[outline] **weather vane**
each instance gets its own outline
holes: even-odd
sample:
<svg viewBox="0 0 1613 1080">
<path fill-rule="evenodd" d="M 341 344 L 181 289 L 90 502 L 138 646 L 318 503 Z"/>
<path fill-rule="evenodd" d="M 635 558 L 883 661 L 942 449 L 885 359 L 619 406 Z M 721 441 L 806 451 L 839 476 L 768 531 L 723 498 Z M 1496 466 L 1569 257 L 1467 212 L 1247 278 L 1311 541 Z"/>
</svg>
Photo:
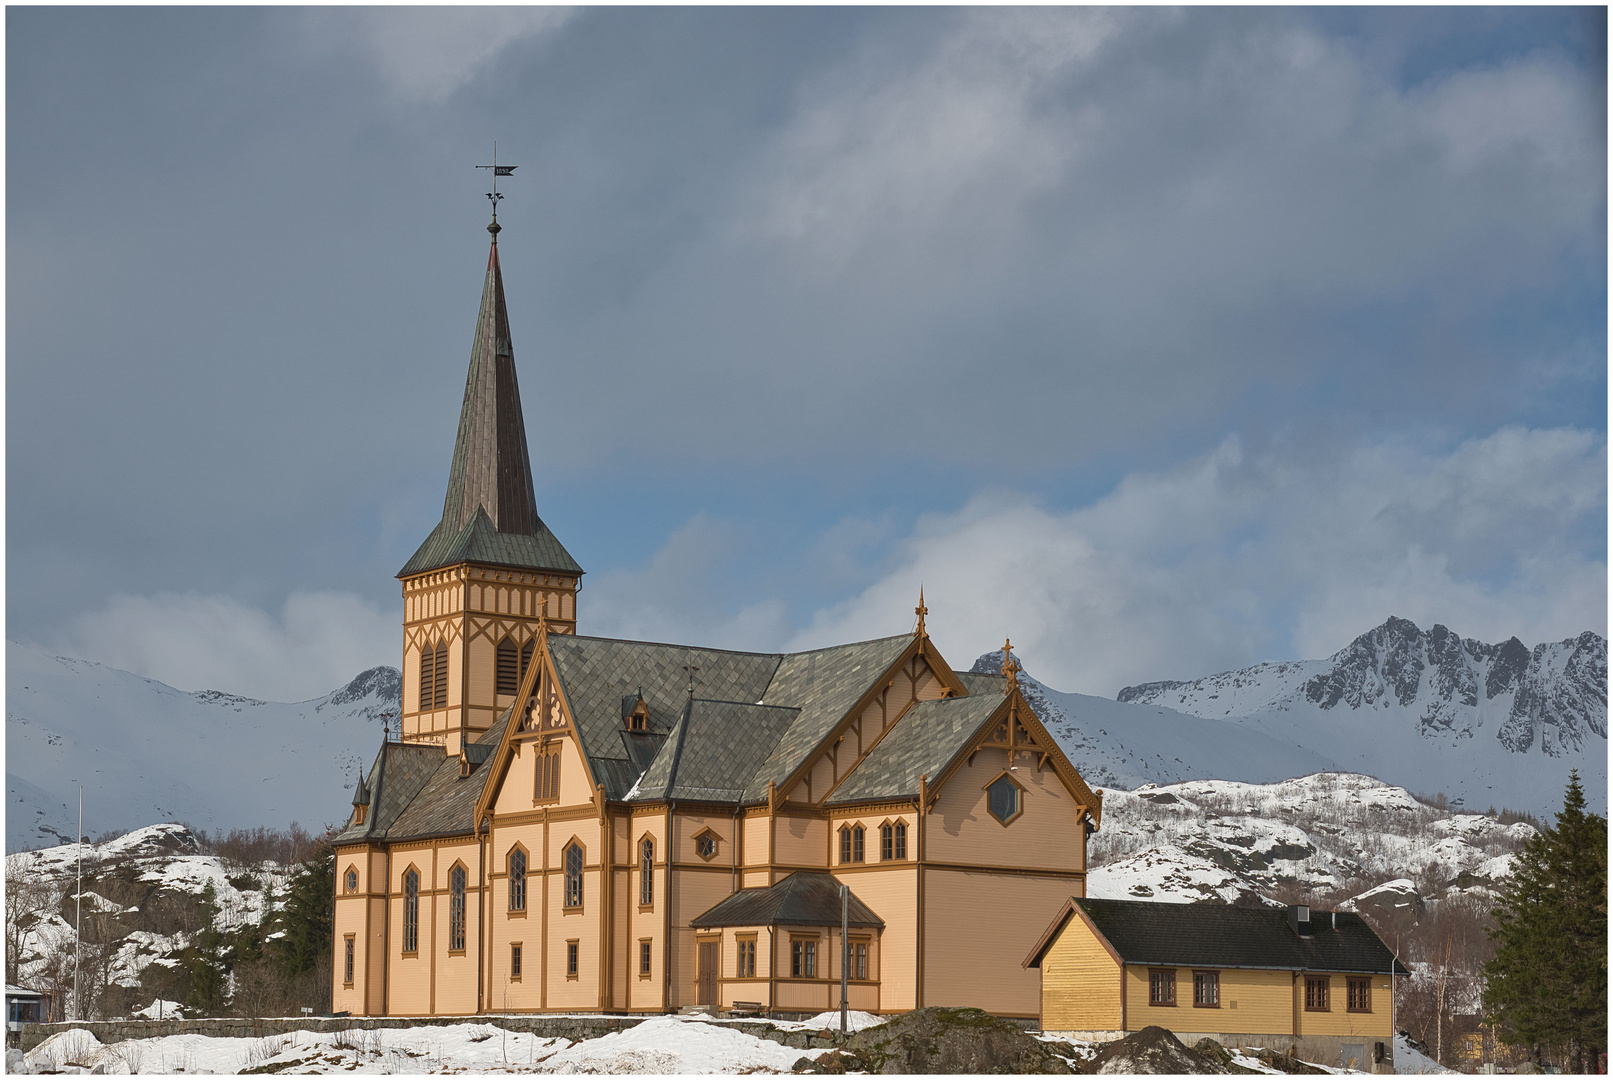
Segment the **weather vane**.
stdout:
<svg viewBox="0 0 1613 1080">
<path fill-rule="evenodd" d="M 511 176 L 518 166 L 497 164 L 497 145 L 495 140 L 494 144 L 493 159 L 494 163 L 490 165 L 476 165 L 477 169 L 491 169 L 493 178 L 493 191 L 486 193 L 492 205 L 493 211 L 493 220 L 496 225 L 497 209 L 497 204 L 504 196 L 498 192 L 497 179 L 503 176 Z"/>
</svg>

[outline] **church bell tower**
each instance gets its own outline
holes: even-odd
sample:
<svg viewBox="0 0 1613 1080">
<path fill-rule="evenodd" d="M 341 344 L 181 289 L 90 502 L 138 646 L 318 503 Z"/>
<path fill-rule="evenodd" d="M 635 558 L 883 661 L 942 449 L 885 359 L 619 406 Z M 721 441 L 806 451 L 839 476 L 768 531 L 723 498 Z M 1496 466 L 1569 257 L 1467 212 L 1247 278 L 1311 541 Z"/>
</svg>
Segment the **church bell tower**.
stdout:
<svg viewBox="0 0 1613 1080">
<path fill-rule="evenodd" d="M 576 590 L 583 571 L 538 515 L 500 268 L 496 212 L 488 229 L 492 240 L 441 521 L 399 572 L 404 606 L 402 741 L 442 744 L 450 756 L 494 723 L 498 715 L 513 703 L 521 677 L 534 655 L 541 621 L 549 633 L 576 633 Z"/>
</svg>

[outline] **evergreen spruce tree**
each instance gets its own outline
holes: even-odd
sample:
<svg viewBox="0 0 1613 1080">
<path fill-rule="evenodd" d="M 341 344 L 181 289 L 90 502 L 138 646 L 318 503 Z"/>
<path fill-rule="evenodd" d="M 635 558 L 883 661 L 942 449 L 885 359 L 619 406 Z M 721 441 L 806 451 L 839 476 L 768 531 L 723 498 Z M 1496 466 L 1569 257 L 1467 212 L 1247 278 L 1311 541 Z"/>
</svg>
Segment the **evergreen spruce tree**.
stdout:
<svg viewBox="0 0 1613 1080">
<path fill-rule="evenodd" d="M 286 901 L 278 916 L 278 929 L 285 932 L 271 943 L 273 957 L 287 976 L 294 976 L 312 970 L 319 958 L 331 954 L 335 887 L 335 858 L 333 849 L 327 840 L 300 867 L 289 883 Z"/>
<path fill-rule="evenodd" d="M 1551 825 L 1532 838 L 1515 861 L 1512 877 L 1498 898 L 1495 929 L 1491 933 L 1497 945 L 1496 957 L 1486 966 L 1485 1007 L 1504 1042 L 1566 1056 L 1575 1073 L 1595 1066 L 1595 1054 L 1607 1045 L 1607 823 L 1604 817 L 1587 813 L 1577 771 L 1571 774 L 1562 810 Z"/>
</svg>

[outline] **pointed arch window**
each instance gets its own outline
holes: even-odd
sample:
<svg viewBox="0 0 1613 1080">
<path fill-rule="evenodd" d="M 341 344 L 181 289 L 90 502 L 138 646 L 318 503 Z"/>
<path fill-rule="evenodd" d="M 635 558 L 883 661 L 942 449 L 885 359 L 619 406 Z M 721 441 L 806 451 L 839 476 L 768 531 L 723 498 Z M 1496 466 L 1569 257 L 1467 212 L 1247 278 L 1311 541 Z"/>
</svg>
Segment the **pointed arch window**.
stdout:
<svg viewBox="0 0 1613 1080">
<path fill-rule="evenodd" d="M 511 850 L 509 858 L 509 911 L 526 911 L 527 864 L 527 853 L 518 847 Z"/>
<path fill-rule="evenodd" d="M 640 898 L 639 902 L 641 907 L 652 907 L 654 900 L 654 840 L 647 837 L 640 844 Z"/>
<path fill-rule="evenodd" d="M 419 886 L 419 873 L 411 867 L 405 874 L 403 880 L 403 904 L 402 952 L 407 955 L 417 954 L 418 948 Z"/>
<path fill-rule="evenodd" d="M 449 952 L 461 952 L 465 951 L 466 931 L 466 868 L 461 864 L 457 864 L 450 870 L 449 901 Z"/>
<path fill-rule="evenodd" d="M 564 878 L 564 907 L 569 908 L 581 908 L 583 901 L 583 877 L 584 853 L 580 844 L 574 841 L 565 850 L 563 858 Z"/>
<path fill-rule="evenodd" d="M 897 821 L 893 828 L 894 859 L 904 861 L 907 857 L 907 824 L 903 821 Z"/>
</svg>

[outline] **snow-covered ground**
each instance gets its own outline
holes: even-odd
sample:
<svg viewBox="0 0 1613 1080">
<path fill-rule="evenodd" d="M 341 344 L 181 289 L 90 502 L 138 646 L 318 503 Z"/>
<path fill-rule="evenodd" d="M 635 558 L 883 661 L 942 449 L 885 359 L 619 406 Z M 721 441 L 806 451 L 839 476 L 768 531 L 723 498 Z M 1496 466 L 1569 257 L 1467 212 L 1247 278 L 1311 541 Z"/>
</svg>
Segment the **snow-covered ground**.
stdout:
<svg viewBox="0 0 1613 1080">
<path fill-rule="evenodd" d="M 788 1073 L 798 1059 L 817 1054 L 754 1036 L 729 1025 L 676 1017 L 654 1017 L 628 1029 L 579 1042 L 508 1031 L 488 1023 L 327 1033 L 299 1032 L 261 1038 L 219 1038 L 186 1034 L 103 1045 L 87 1031 L 76 1029 L 57 1034 L 24 1056 L 30 1070 L 103 1067 L 107 1073 L 238 1073 L 248 1069 L 301 1073 L 544 1073 L 697 1075 L 704 1074 Z M 777 1023 L 781 1028 L 821 1028 L 839 1025 L 838 1011 L 804 1023 Z M 852 1014 L 859 1027 L 879 1022 L 878 1016 Z"/>
</svg>

